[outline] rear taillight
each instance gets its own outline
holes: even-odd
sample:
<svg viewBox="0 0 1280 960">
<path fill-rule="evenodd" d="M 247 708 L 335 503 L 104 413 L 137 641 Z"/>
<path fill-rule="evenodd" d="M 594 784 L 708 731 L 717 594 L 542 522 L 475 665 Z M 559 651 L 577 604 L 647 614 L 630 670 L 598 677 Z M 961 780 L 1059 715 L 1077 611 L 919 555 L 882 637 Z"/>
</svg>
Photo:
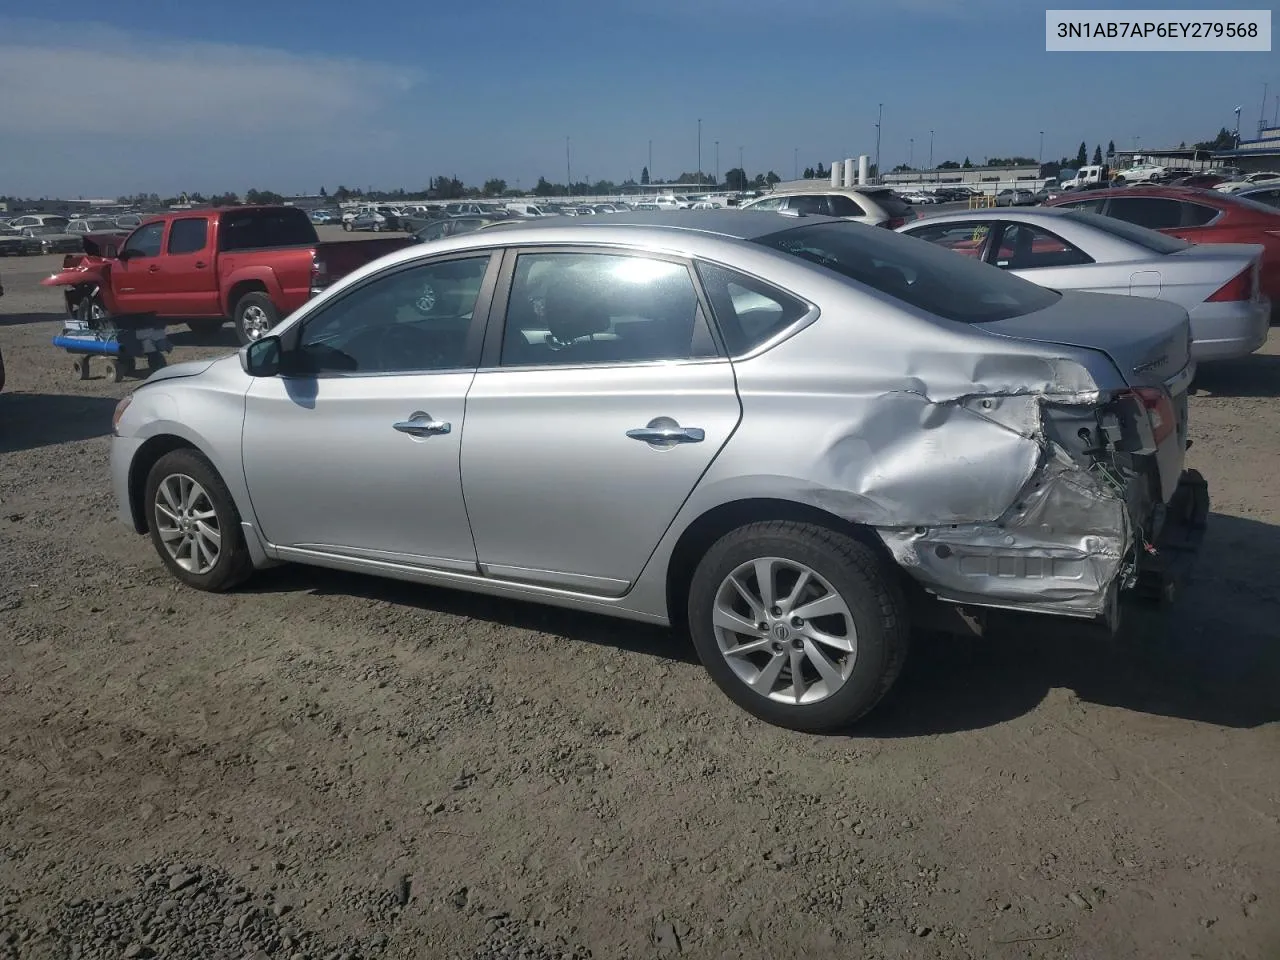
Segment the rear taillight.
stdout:
<svg viewBox="0 0 1280 960">
<path fill-rule="evenodd" d="M 1207 298 L 1207 302 L 1231 302 L 1252 300 L 1254 295 L 1256 266 L 1252 265 L 1238 274 Z"/>
<path fill-rule="evenodd" d="M 1176 417 L 1170 395 L 1165 389 L 1157 387 L 1135 387 L 1131 392 L 1141 403 L 1146 412 L 1152 429 L 1154 442 L 1159 444 L 1176 430 Z"/>
<path fill-rule="evenodd" d="M 313 251 L 311 267 L 311 287 L 321 287 L 327 284 L 328 280 L 328 272 L 326 263 Z"/>
<path fill-rule="evenodd" d="M 896 229 L 902 226 L 908 222 L 908 218 L 902 217 L 892 217 L 881 225 L 889 229 Z"/>
</svg>

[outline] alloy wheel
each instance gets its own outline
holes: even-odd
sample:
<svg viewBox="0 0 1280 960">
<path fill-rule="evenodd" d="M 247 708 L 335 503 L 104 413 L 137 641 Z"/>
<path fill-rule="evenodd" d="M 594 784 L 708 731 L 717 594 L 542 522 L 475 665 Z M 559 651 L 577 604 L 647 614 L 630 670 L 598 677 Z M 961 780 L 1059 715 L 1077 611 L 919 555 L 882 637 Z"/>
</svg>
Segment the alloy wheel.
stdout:
<svg viewBox="0 0 1280 960">
<path fill-rule="evenodd" d="M 209 573 L 218 562 L 222 541 L 220 526 L 213 504 L 206 490 L 195 479 L 183 474 L 173 474 L 165 478 L 158 487 L 153 509 L 157 531 L 166 550 L 175 563 L 184 570 L 199 575 Z"/>
<path fill-rule="evenodd" d="M 713 627 L 719 650 L 737 677 L 753 691 L 772 700 L 788 704 L 812 704 L 827 699 L 847 683 L 857 658 L 857 632 L 849 605 L 823 577 L 802 562 L 776 557 L 763 557 L 741 564 L 723 580 L 717 591 L 713 611 Z"/>
<path fill-rule="evenodd" d="M 270 321 L 264 309 L 259 305 L 251 304 L 242 311 L 241 318 L 241 326 L 248 340 L 256 340 L 262 337 L 271 327 Z"/>
</svg>

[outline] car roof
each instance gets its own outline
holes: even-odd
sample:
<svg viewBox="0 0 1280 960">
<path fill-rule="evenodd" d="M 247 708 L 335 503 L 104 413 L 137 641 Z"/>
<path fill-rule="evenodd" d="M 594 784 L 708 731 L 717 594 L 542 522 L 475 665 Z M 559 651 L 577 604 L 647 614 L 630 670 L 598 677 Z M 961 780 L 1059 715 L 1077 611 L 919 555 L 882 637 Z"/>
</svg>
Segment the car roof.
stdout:
<svg viewBox="0 0 1280 960">
<path fill-rule="evenodd" d="M 1018 209 L 1005 207 L 1001 208 L 984 207 L 970 210 L 956 210 L 929 216 L 912 221 L 900 228 L 900 232 L 910 232 L 914 229 L 935 222 L 967 221 L 976 219 L 985 220 L 1006 219 L 1012 217 L 1033 219 L 1043 217 L 1046 221 L 1058 218 L 1067 217 L 1076 211 L 1065 209 L 1035 207 Z"/>
<path fill-rule="evenodd" d="M 606 218 L 566 218 L 552 226 L 537 219 L 513 222 L 512 230 L 565 230 L 586 231 L 629 226 L 701 232 L 741 240 L 751 240 L 810 222 L 848 223 L 843 219 L 816 215 L 796 216 L 765 212 L 753 212 L 730 208 L 676 211 L 621 211 Z"/>
</svg>

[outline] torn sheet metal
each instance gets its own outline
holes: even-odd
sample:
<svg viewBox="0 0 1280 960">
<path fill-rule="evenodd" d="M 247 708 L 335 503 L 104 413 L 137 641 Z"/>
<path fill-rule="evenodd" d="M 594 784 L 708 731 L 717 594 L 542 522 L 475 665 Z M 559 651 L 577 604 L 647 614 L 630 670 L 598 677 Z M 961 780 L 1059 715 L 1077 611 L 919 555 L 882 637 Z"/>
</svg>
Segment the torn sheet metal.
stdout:
<svg viewBox="0 0 1280 960">
<path fill-rule="evenodd" d="M 876 531 L 901 565 L 927 588 L 945 600 L 1090 617 L 1105 614 L 1131 542 L 1132 530 L 1124 499 L 1102 474 L 1086 472 L 1061 451 L 1052 451 L 1011 504 L 995 522 L 957 525 L 881 528 Z"/>
</svg>

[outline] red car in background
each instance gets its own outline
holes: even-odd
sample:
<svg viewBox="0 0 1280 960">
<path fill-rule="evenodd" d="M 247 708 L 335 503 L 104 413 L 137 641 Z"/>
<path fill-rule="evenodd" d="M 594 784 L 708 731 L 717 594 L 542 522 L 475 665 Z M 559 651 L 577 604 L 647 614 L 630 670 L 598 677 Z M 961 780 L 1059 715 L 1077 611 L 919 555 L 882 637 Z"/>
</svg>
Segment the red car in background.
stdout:
<svg viewBox="0 0 1280 960">
<path fill-rule="evenodd" d="M 1197 244 L 1220 243 L 1261 244 L 1264 248 L 1260 280 L 1261 291 L 1273 302 L 1273 321 L 1280 310 L 1280 210 L 1240 197 L 1208 189 L 1171 187 L 1129 187 L 1079 194 L 1068 194 L 1046 202 L 1044 206 L 1068 207 L 1102 214 L 1172 235 Z"/>
</svg>

